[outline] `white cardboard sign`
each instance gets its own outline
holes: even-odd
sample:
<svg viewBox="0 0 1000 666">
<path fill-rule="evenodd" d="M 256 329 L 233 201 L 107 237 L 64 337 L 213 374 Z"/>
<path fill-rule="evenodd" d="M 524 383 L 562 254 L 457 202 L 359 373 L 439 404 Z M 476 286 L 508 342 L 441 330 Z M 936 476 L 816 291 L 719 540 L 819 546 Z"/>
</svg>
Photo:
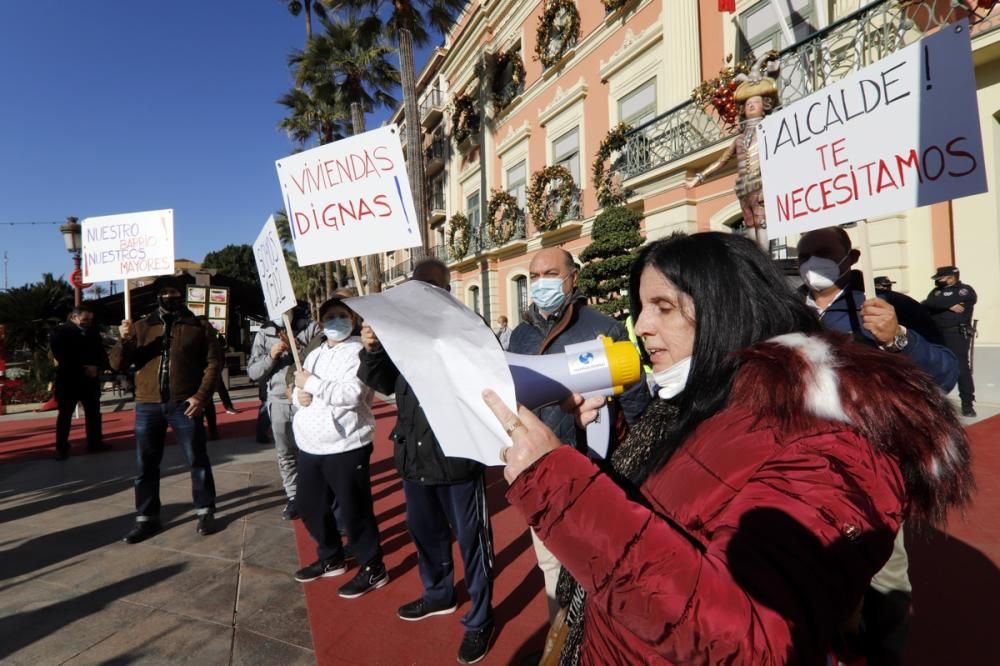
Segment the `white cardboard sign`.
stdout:
<svg viewBox="0 0 1000 666">
<path fill-rule="evenodd" d="M 421 245 L 420 224 L 417 220 L 397 128 L 393 125 L 374 130 L 278 160 L 276 166 L 295 246 L 298 263 L 303 266 Z"/>
<path fill-rule="evenodd" d="M 887 214 L 986 191 L 987 184 L 968 23 L 961 20 L 763 119 L 757 131 L 769 239 Z"/>
<path fill-rule="evenodd" d="M 253 244 L 253 251 L 269 317 L 273 320 L 279 319 L 282 314 L 296 307 L 296 298 L 285 260 L 281 243 L 273 216 L 270 216 Z"/>
<path fill-rule="evenodd" d="M 98 282 L 173 274 L 174 262 L 173 209 L 158 210 L 88 218 L 82 221 L 82 246 L 81 259 L 84 282 Z"/>
</svg>

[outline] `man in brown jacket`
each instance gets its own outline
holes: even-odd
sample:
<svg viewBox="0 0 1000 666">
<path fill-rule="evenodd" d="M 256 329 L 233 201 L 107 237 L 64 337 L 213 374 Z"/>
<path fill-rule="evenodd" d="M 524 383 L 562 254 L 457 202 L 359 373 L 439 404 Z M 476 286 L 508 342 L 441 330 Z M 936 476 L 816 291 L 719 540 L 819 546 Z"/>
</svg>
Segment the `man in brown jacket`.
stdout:
<svg viewBox="0 0 1000 666">
<path fill-rule="evenodd" d="M 135 432 L 138 457 L 138 472 L 135 480 L 136 524 L 124 539 L 126 543 L 138 543 L 160 530 L 159 466 L 162 459 L 167 425 L 171 427 L 191 466 L 192 493 L 198 516 L 197 532 L 206 536 L 214 531 L 215 487 L 206 445 L 206 437 L 201 412 L 207 404 L 219 378 L 218 339 L 214 329 L 199 320 L 185 306 L 180 283 L 170 275 L 154 282 L 158 305 L 157 310 L 134 324 L 125 319 L 120 327 L 121 339 L 111 353 L 110 362 L 113 369 L 121 371 L 135 365 Z"/>
</svg>

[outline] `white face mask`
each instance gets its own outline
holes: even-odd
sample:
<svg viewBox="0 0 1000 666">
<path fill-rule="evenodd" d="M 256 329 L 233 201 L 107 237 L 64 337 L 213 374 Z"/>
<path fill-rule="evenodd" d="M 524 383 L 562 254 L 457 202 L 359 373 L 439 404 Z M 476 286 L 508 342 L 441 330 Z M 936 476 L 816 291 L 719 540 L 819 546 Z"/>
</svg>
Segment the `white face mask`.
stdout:
<svg viewBox="0 0 1000 666">
<path fill-rule="evenodd" d="M 661 399 L 670 399 L 681 393 L 687 384 L 693 357 L 689 356 L 666 369 L 652 374 L 656 385 L 660 387 L 658 394 Z"/>
<path fill-rule="evenodd" d="M 839 265 L 847 258 L 845 257 L 839 262 L 820 257 L 811 257 L 800 265 L 799 273 L 803 281 L 811 291 L 819 292 L 833 287 L 838 279 L 844 274 Z"/>
</svg>

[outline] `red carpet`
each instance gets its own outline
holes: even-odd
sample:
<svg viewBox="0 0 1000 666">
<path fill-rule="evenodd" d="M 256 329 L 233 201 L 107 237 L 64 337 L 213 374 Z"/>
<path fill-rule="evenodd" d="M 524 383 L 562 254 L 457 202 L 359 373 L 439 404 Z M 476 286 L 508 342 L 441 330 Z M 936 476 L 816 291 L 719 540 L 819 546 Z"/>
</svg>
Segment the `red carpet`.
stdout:
<svg viewBox="0 0 1000 666">
<path fill-rule="evenodd" d="M 453 615 L 437 616 L 418 622 L 404 622 L 395 615 L 396 608 L 421 596 L 422 588 L 416 566 L 416 552 L 405 526 L 405 511 L 400 479 L 392 463 L 392 444 L 387 438 L 396 419 L 393 406 L 376 404 L 376 434 L 372 470 L 375 505 L 390 582 L 387 586 L 355 600 L 340 599 L 335 592 L 357 569 L 342 577 L 318 580 L 304 585 L 317 661 L 321 666 L 362 665 L 435 665 L 456 663 L 457 650 L 464 632 L 459 619 L 470 606 L 461 579 L 461 556 L 454 550 L 459 607 Z M 547 625 L 547 611 L 541 574 L 535 566 L 535 557 L 525 522 L 503 499 L 507 485 L 497 467 L 487 475 L 487 496 L 493 519 L 495 562 L 494 606 L 498 632 L 493 647 L 482 664 L 519 664 L 527 654 L 541 650 Z M 302 566 L 315 560 L 315 545 L 298 520 L 296 532 Z"/>
</svg>

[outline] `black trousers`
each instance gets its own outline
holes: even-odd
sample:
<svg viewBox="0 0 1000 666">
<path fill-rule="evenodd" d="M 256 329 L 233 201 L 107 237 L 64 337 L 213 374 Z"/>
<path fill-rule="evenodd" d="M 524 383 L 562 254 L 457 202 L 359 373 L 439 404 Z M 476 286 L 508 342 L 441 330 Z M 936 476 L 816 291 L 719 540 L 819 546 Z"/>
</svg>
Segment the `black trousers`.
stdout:
<svg viewBox="0 0 1000 666">
<path fill-rule="evenodd" d="M 83 405 L 85 416 L 87 445 L 90 449 L 102 444 L 102 418 L 100 410 L 100 387 L 96 380 L 72 383 L 57 378 L 55 392 L 58 408 L 56 427 L 56 451 L 68 451 L 70 447 L 69 440 L 73 414 L 78 402 Z"/>
<path fill-rule="evenodd" d="M 374 513 L 369 464 L 374 446 L 369 445 L 339 454 L 315 455 L 299 449 L 298 454 L 297 475 L 296 508 L 307 530 L 316 542 L 318 559 L 323 560 L 343 556 L 343 547 L 337 519 L 331 507 L 335 499 L 340 505 L 339 515 L 346 531 L 350 550 L 362 567 L 383 563 L 379 532 Z"/>
<path fill-rule="evenodd" d="M 454 602 L 454 567 L 452 555 L 452 533 L 457 541 L 463 562 L 466 585 L 472 605 L 461 621 L 467 631 L 477 631 L 492 624 L 493 561 L 494 557 L 490 517 L 486 503 L 483 476 L 473 480 L 449 485 L 425 485 L 404 479 L 407 526 L 417 548 L 419 573 L 424 587 L 423 599 L 435 605 Z"/>
<path fill-rule="evenodd" d="M 944 338 L 945 346 L 955 354 L 958 359 L 960 372 L 958 383 L 959 395 L 963 405 L 971 405 L 975 399 L 975 392 L 969 356 L 970 346 L 970 340 L 961 334 L 957 327 L 944 329 L 941 332 Z"/>
</svg>

